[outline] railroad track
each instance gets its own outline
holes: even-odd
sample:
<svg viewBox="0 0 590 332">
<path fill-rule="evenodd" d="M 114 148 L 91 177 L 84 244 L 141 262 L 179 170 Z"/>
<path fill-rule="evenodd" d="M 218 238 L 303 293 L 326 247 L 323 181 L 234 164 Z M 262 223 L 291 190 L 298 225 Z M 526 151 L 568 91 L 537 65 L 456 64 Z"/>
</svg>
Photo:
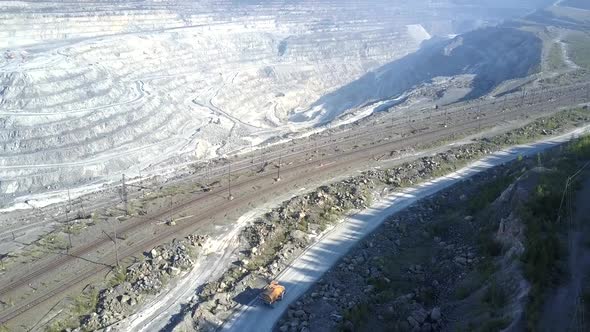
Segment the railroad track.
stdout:
<svg viewBox="0 0 590 332">
<path fill-rule="evenodd" d="M 419 143 L 429 142 L 471 129 L 498 123 L 502 118 L 520 116 L 529 112 L 530 108 L 538 104 L 550 106 L 559 103 L 576 93 L 565 94 L 551 102 L 539 98 L 539 102 L 526 105 L 513 111 L 496 110 L 478 118 L 470 118 L 450 128 L 432 128 L 397 139 L 362 147 L 323 157 L 324 162 L 334 162 L 323 167 L 321 171 L 325 173 L 349 166 L 372 155 L 388 152 L 394 149 L 410 146 Z M 38 291 L 24 301 L 15 305 L 0 313 L 0 322 L 3 323 L 13 319 L 90 278 L 111 268 L 115 263 L 114 259 L 108 257 L 99 265 L 79 272 L 54 287 Z M 193 222 L 182 222 L 175 228 L 167 229 L 156 237 L 144 240 L 124 249 L 120 253 L 121 259 L 136 255 L 161 243 L 170 238 L 185 234 L 190 230 L 206 222 L 206 217 L 234 208 L 249 200 L 249 196 L 241 196 L 232 201 L 226 201 L 214 208 L 207 209 L 192 218 Z M 110 242 L 110 239 L 102 238 L 83 246 L 71 250 L 68 256 L 62 256 L 37 265 L 33 271 L 0 287 L 0 297 L 38 279 L 45 274 L 54 270 L 79 257 L 92 252 Z M 205 199 L 225 193 L 226 188 L 218 188 L 145 219 L 138 219 L 123 225 L 118 232 L 124 235 L 133 231 L 147 222 L 157 221 L 181 212 Z M 328 143 L 324 142 L 321 146 L 307 147 L 282 158 L 295 157 L 323 148 L 335 146 L 352 141 L 406 129 L 409 123 L 404 119 L 390 124 L 384 124 L 380 130 L 368 132 L 332 142 L 333 138 L 328 137 Z M 282 168 L 283 175 L 287 180 L 280 183 L 283 187 L 300 180 L 296 177 L 288 179 L 288 175 L 318 164 L 318 160 L 313 159 Z M 266 171 L 262 175 L 249 178 L 234 184 L 235 191 L 262 180 L 272 180 L 275 171 Z M 448 109 L 436 112 L 415 121 L 419 122 L 426 121 L 430 122 L 451 115 Z M 277 188 L 271 186 L 258 190 L 261 195 Z M 465 112 L 465 108 L 456 108 L 455 112 Z M 479 105 L 480 113 L 486 107 Z M 242 169 L 248 169 L 253 166 L 249 164 Z"/>
</svg>

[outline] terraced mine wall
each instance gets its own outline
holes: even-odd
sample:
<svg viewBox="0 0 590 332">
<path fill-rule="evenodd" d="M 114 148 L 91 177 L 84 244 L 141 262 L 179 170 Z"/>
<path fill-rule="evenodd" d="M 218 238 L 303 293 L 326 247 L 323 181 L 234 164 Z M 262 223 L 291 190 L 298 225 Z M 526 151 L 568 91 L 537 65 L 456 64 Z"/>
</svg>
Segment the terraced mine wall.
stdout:
<svg viewBox="0 0 590 332">
<path fill-rule="evenodd" d="M 331 120 L 359 102 L 339 97 L 336 112 L 328 105 L 317 107 L 321 97 L 351 83 L 369 72 L 414 52 L 430 37 L 466 31 L 485 24 L 493 24 L 512 15 L 522 14 L 534 7 L 532 1 L 515 5 L 493 5 L 489 11 L 474 10 L 471 6 L 442 2 L 411 6 L 403 2 L 374 1 L 362 2 L 321 1 L 285 2 L 281 1 L 249 2 L 238 5 L 231 1 L 176 1 L 118 2 L 0 2 L 0 204 L 26 195 L 121 180 L 122 173 L 129 175 L 172 172 L 177 165 L 232 153 L 243 148 L 289 132 L 296 132 Z"/>
</svg>

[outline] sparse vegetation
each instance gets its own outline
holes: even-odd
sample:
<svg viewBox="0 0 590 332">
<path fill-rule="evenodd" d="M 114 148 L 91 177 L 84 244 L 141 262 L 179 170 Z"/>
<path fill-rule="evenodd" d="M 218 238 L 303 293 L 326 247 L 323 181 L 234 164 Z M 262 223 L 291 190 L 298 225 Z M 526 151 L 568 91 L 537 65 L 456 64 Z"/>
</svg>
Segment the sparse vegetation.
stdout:
<svg viewBox="0 0 590 332">
<path fill-rule="evenodd" d="M 480 332 L 496 332 L 504 330 L 505 328 L 509 326 L 510 322 L 511 321 L 505 318 L 496 318 L 498 319 L 493 319 L 486 322 L 480 327 L 475 329 L 475 331 Z"/>
<path fill-rule="evenodd" d="M 505 289 L 495 281 L 493 281 L 486 290 L 482 299 L 483 303 L 485 303 L 490 309 L 495 310 L 499 310 L 503 308 L 506 304 L 508 300 L 508 296 Z"/>
<path fill-rule="evenodd" d="M 568 145 L 568 151 L 576 157 L 576 158 L 586 160 L 586 159 L 590 159 L 590 135 L 586 135 Z"/>
<path fill-rule="evenodd" d="M 368 319 L 369 315 L 370 309 L 368 304 L 363 302 L 357 305 L 350 309 L 344 311 L 344 316 L 345 320 L 352 322 L 354 327 L 353 331 L 357 329 Z M 345 327 L 341 327 L 341 331 L 353 332 Z"/>
<path fill-rule="evenodd" d="M 559 44 L 555 43 L 550 48 L 547 60 L 547 66 L 550 71 L 555 71 L 561 69 L 565 67 L 565 64 L 563 58 L 562 50 Z"/>
<path fill-rule="evenodd" d="M 112 272 L 113 273 L 111 278 L 109 278 L 108 283 L 108 287 L 113 287 L 126 281 L 127 276 L 126 272 L 126 268 L 122 267 L 124 266 L 120 266 L 113 269 Z"/>
<path fill-rule="evenodd" d="M 560 197 L 556 190 L 544 190 L 536 192 L 535 196 L 529 203 L 523 213 L 526 229 L 525 235 L 526 237 L 525 252 L 523 256 L 524 269 L 526 278 L 530 281 L 532 286 L 527 307 L 527 320 L 529 330 L 534 330 L 539 318 L 540 311 L 544 301 L 545 290 L 555 285 L 563 274 L 559 261 L 564 257 L 565 251 L 559 238 L 560 226 L 556 223 L 557 213 Z"/>
<path fill-rule="evenodd" d="M 277 251 L 281 248 L 287 237 L 288 231 L 277 231 L 274 236 L 266 241 L 264 246 L 259 255 L 258 255 L 247 264 L 247 269 L 251 271 L 256 271 L 260 266 L 265 266 L 271 262 L 274 258 Z"/>
<path fill-rule="evenodd" d="M 493 181 L 482 187 L 481 191 L 469 201 L 468 206 L 468 211 L 473 214 L 480 212 L 496 199 L 514 180 L 514 176 L 505 176 L 497 179 Z"/>
<path fill-rule="evenodd" d="M 580 33 L 575 33 L 568 36 L 567 41 L 569 48 L 569 55 L 572 61 L 581 67 L 586 69 L 590 69 L 590 38 L 588 35 Z"/>
<path fill-rule="evenodd" d="M 560 221 L 559 217 L 561 200 L 566 180 L 576 169 L 576 159 L 590 157 L 590 136 L 585 136 L 569 144 L 564 157 L 553 162 L 554 169 L 551 173 L 541 178 L 532 197 L 521 212 L 526 228 L 525 234 L 526 240 L 523 258 L 525 276 L 530 281 L 532 286 L 527 307 L 527 326 L 529 330 L 535 330 L 539 320 L 539 316 L 545 299 L 546 290 L 550 289 L 562 281 L 565 275 L 565 261 L 567 252 L 565 242 L 567 225 Z"/>
<path fill-rule="evenodd" d="M 454 294 L 454 298 L 461 300 L 465 299 L 470 296 L 484 285 L 497 270 L 497 265 L 492 262 L 494 261 L 487 259 L 476 266 L 459 284 L 455 289 Z"/>
<path fill-rule="evenodd" d="M 75 322 L 72 320 L 55 320 L 57 321 L 53 321 L 45 327 L 45 331 L 48 332 L 60 332 L 64 331 L 68 329 L 71 329 L 75 327 Z"/>
</svg>

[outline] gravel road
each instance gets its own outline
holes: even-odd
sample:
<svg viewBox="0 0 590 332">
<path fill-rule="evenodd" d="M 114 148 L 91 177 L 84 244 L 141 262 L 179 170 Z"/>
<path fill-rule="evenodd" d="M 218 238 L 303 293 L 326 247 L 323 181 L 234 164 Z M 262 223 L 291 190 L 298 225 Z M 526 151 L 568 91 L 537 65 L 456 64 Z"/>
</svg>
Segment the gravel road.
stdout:
<svg viewBox="0 0 590 332">
<path fill-rule="evenodd" d="M 259 301 L 255 300 L 239 309 L 223 328 L 224 331 L 271 331 L 275 323 L 292 302 L 296 300 L 308 290 L 310 286 L 314 283 L 343 256 L 361 239 L 373 231 L 384 221 L 386 217 L 403 209 L 423 198 L 429 196 L 477 173 L 515 159 L 520 155 L 533 155 L 539 152 L 563 143 L 589 130 L 590 125 L 563 135 L 531 144 L 517 146 L 494 153 L 458 171 L 448 175 L 389 196 L 379 201 L 370 208 L 348 218 L 328 233 L 318 242 L 311 246 L 288 267 L 277 279 L 280 283 L 286 286 L 287 292 L 285 299 L 275 305 L 275 309 L 270 309 Z"/>
</svg>

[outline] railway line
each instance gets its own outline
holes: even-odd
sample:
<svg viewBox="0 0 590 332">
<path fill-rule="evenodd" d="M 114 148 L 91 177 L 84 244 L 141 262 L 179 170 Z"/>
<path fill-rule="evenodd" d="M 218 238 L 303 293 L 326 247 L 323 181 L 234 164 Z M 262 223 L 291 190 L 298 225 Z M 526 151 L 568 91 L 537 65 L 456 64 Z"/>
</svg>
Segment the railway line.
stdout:
<svg viewBox="0 0 590 332">
<path fill-rule="evenodd" d="M 248 203 L 252 197 L 239 193 L 259 184 L 256 194 L 268 193 L 280 187 L 287 188 L 301 179 L 297 176 L 306 171 L 327 175 L 352 166 L 373 156 L 388 153 L 394 150 L 422 143 L 432 143 L 450 136 L 495 125 L 504 120 L 512 120 L 522 117 L 538 115 L 553 111 L 562 106 L 589 101 L 590 84 L 586 83 L 574 86 L 562 87 L 543 94 L 517 95 L 507 99 L 478 103 L 472 103 L 434 110 L 422 110 L 416 114 L 387 121 L 386 115 L 379 115 L 364 122 L 377 121 L 370 131 L 358 126 L 350 126 L 339 132 L 320 134 L 320 139 L 306 138 L 296 140 L 292 143 L 272 146 L 259 162 L 253 163 L 249 155 L 239 156 L 242 160 L 231 161 L 233 176 L 246 178 L 233 183 L 234 200 L 226 200 L 225 195 L 227 188 L 219 186 L 146 218 L 135 218 L 119 227 L 119 234 L 124 236 L 149 223 L 156 222 L 179 214 L 207 200 L 213 200 L 216 204 L 200 209 L 198 213 L 180 222 L 173 228 L 168 228 L 151 238 L 147 238 L 123 248 L 119 253 L 120 260 L 134 256 L 175 237 L 184 236 L 208 221 L 207 217 L 220 214 Z M 117 263 L 112 255 L 105 255 L 100 264 L 81 270 L 45 289 L 39 289 L 27 298 L 0 312 L 0 323 L 5 323 L 12 320 L 89 279 L 112 268 Z M 13 292 L 81 257 L 110 245 L 109 238 L 99 238 L 84 245 L 72 248 L 68 254 L 49 258 L 39 262 L 29 271 L 3 283 L 0 287 L 0 297 Z M 178 181 L 202 181 L 206 179 L 220 178 L 220 185 L 224 185 L 223 180 L 227 175 L 227 170 L 230 160 L 215 167 Z M 253 167 L 260 167 L 266 163 L 270 165 L 280 159 L 286 165 L 281 167 L 282 182 L 274 184 L 275 168 L 267 167 L 260 173 L 252 172 Z M 438 126 L 439 121 L 445 122 L 446 126 Z"/>
</svg>

